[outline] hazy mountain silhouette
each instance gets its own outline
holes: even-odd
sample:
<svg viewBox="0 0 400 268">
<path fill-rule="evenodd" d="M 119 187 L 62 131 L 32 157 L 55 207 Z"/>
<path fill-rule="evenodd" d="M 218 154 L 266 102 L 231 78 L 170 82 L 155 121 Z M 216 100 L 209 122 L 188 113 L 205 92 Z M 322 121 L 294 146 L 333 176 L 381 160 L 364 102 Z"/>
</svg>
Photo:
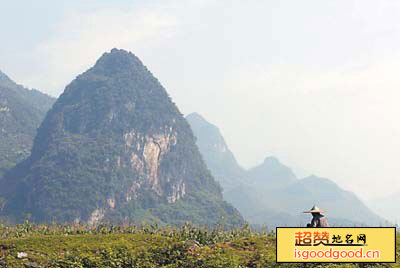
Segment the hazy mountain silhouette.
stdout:
<svg viewBox="0 0 400 268">
<path fill-rule="evenodd" d="M 208 168 L 212 171 L 213 175 L 219 182 L 222 186 L 224 190 L 228 190 L 241 184 L 244 179 L 245 175 L 244 169 L 240 167 L 233 154 L 228 147 L 218 128 L 214 125 L 206 121 L 202 116 L 197 113 L 193 113 L 186 116 L 186 118 L 197 137 L 196 143 L 200 149 Z"/>
<path fill-rule="evenodd" d="M 203 118 L 196 114 L 190 114 L 187 118 L 195 134 L 200 151 L 212 173 L 218 174 L 217 178 L 225 189 L 224 198 L 235 206 L 250 223 L 254 224 L 274 226 L 294 226 L 303 225 L 310 219 L 310 215 L 303 215 L 302 211 L 306 210 L 315 204 L 327 210 L 331 224 L 339 226 L 367 225 L 371 226 L 386 224 L 385 220 L 374 213 L 355 195 L 351 192 L 344 190 L 331 180 L 315 176 L 310 176 L 303 179 L 298 179 L 289 167 L 285 166 L 276 157 L 268 157 L 259 165 L 246 171 L 241 169 L 225 142 L 217 127 L 209 123 Z M 226 170 L 237 170 L 241 172 L 222 172 Z"/>
</svg>

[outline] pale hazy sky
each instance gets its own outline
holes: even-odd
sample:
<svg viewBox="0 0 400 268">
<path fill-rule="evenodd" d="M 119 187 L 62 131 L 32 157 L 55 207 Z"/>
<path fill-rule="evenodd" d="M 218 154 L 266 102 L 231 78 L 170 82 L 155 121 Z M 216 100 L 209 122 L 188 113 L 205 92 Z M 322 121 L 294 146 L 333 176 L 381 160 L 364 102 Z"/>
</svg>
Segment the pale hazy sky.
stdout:
<svg viewBox="0 0 400 268">
<path fill-rule="evenodd" d="M 132 51 L 142 60 L 166 88 L 183 113 L 198 112 L 218 126 L 241 164 L 246 167 L 256 165 L 271 153 L 287 164 L 333 180 L 346 189 L 351 189 L 364 198 L 373 198 L 400 191 L 399 173 L 400 133 L 400 76 L 398 72 L 400 60 L 400 0 L 282 0 L 276 1 L 244 0 L 158 0 L 136 1 L 82 0 L 56 1 L 52 0 L 30 1 L 2 1 L 0 13 L 0 69 L 19 83 L 58 96 L 66 85 L 77 75 L 91 66 L 102 53 L 116 47 Z"/>
</svg>

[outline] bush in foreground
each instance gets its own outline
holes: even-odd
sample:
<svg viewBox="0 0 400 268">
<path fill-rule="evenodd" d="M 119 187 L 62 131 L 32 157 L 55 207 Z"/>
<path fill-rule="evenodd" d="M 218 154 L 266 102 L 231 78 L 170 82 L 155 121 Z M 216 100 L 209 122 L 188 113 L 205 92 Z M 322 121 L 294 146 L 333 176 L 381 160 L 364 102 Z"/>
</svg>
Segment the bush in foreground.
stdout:
<svg viewBox="0 0 400 268">
<path fill-rule="evenodd" d="M 300 264 L 286 264 L 276 265 L 275 260 L 276 240 L 274 234 L 269 232 L 252 232 L 248 226 L 238 229 L 226 230 L 222 227 L 212 229 L 204 227 L 197 227 L 187 224 L 180 227 L 159 227 L 155 225 L 143 226 L 121 226 L 103 225 L 95 227 L 80 225 L 34 225 L 26 222 L 21 225 L 12 226 L 0 225 L 0 267 L 162 267 L 400 267 L 399 264 L 368 265 L 364 264 L 356 265 L 348 264 L 340 265 L 330 264 L 322 265 Z"/>
</svg>

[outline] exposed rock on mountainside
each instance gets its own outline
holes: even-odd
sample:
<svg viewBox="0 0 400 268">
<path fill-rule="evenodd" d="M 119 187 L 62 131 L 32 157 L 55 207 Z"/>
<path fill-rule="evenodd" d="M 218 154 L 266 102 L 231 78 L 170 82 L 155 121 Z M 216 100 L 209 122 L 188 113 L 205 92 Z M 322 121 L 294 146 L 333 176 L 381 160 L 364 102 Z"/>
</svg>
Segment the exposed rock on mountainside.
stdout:
<svg viewBox="0 0 400 268">
<path fill-rule="evenodd" d="M 228 224 L 236 224 L 244 222 L 237 210 L 223 200 L 220 187 L 207 169 L 195 144 L 195 139 L 190 127 L 157 79 L 152 75 L 136 56 L 123 50 L 114 49 L 109 53 L 105 53 L 94 66 L 71 82 L 48 113 L 39 130 L 33 146 L 32 154 L 28 159 L 6 174 L 1 191 L 6 198 L 6 204 L 3 213 L 18 219 L 29 213 L 34 221 L 85 221 L 93 224 L 104 221 L 123 222 L 159 221 L 163 223 L 179 224 L 189 220 L 197 224 L 218 224 L 222 219 Z"/>
<path fill-rule="evenodd" d="M 36 90 L 29 90 L 17 84 L 6 75 L 0 71 L 0 178 L 5 171 L 24 159 L 29 156 L 32 145 L 36 132 L 46 113 L 51 107 L 55 99 Z"/>
</svg>

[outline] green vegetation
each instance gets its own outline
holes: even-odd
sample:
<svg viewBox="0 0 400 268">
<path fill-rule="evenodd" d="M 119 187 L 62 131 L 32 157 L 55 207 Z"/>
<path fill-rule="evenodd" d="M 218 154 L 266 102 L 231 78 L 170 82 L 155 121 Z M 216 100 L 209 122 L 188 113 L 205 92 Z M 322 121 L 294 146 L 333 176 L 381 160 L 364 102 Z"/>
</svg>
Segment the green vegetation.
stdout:
<svg viewBox="0 0 400 268">
<path fill-rule="evenodd" d="M 358 265 L 348 264 L 337 265 L 333 264 L 320 265 L 302 264 L 286 264 L 276 265 L 275 260 L 275 248 L 276 242 L 274 234 L 265 232 L 253 232 L 247 227 L 225 231 L 223 227 L 213 229 L 199 228 L 186 224 L 180 227 L 134 226 L 121 226 L 103 225 L 96 227 L 91 227 L 80 225 L 33 225 L 26 221 L 24 224 L 13 226 L 0 225 L 0 267 L 135 267 L 400 267 L 399 263 L 393 264 L 362 264 Z M 400 247 L 398 247 L 398 257 L 400 254 Z"/>
<path fill-rule="evenodd" d="M 47 111 L 55 101 L 55 99 L 36 90 L 29 90 L 17 84 L 0 71 L 0 177 L 9 169 L 16 165 L 19 162 L 29 156 L 29 155 L 36 132 Z"/>
<path fill-rule="evenodd" d="M 189 125 L 170 98 L 167 92 L 136 56 L 126 51 L 114 49 L 109 53 L 105 53 L 94 66 L 71 82 L 47 114 L 38 131 L 30 157 L 8 172 L 0 182 L 0 196 L 5 198 L 4 208 L 0 213 L 11 221 L 19 223 L 28 218 L 37 223 L 62 222 L 97 222 L 129 223 L 156 222 L 163 224 L 181 224 L 188 221 L 201 225 L 217 225 L 222 217 L 233 225 L 239 225 L 245 223 L 237 210 L 223 200 L 220 187 L 206 167 L 195 143 L 195 139 Z"/>
</svg>

